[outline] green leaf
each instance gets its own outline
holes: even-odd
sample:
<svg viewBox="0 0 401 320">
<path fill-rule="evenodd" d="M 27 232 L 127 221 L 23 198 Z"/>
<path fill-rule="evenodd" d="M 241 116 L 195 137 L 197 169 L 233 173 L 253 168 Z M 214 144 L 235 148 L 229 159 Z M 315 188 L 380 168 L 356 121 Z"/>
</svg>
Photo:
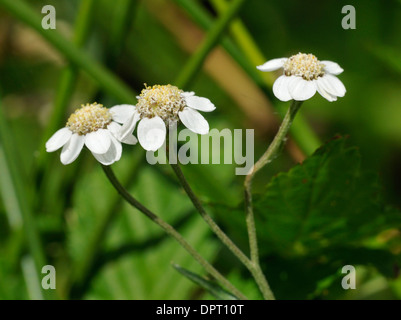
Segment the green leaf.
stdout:
<svg viewBox="0 0 401 320">
<path fill-rule="evenodd" d="M 256 197 L 254 204 L 259 234 L 264 240 L 274 245 L 275 249 L 285 254 L 294 253 L 298 254 L 322 249 L 335 245 L 342 245 L 361 244 L 387 229 L 399 227 L 401 223 L 401 213 L 384 205 L 380 195 L 380 189 L 376 175 L 363 171 L 361 167 L 361 158 L 357 148 L 349 148 L 345 146 L 345 139 L 334 139 L 318 150 L 308 159 L 303 163 L 296 166 L 286 173 L 282 173 L 273 178 L 263 195 Z"/>
<path fill-rule="evenodd" d="M 203 288 L 213 296 L 218 299 L 221 300 L 238 300 L 238 298 L 222 288 L 218 285 L 217 284 L 206 279 L 186 269 L 181 267 L 177 264 L 173 264 L 173 267 L 179 272 L 190 280 L 197 284 Z"/>
</svg>

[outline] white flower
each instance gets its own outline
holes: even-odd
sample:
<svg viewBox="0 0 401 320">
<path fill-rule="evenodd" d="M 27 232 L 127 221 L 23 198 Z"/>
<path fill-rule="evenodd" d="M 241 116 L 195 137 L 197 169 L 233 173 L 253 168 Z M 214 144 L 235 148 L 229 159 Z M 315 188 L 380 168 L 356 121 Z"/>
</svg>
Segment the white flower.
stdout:
<svg viewBox="0 0 401 320">
<path fill-rule="evenodd" d="M 128 136 L 124 139 L 120 138 L 119 133 L 122 127 L 119 123 L 123 124 L 129 117 L 132 113 L 132 106 L 128 105 L 119 105 L 109 109 L 105 108 L 100 104 L 95 103 L 91 104 L 83 105 L 70 116 L 65 127 L 57 131 L 46 143 L 46 152 L 54 152 L 63 146 L 60 157 L 61 161 L 64 165 L 72 163 L 78 156 L 85 144 L 97 160 L 104 165 L 110 165 L 120 159 L 122 151 L 121 141 L 128 144 L 137 144 L 137 139 L 133 136 Z"/>
<path fill-rule="evenodd" d="M 206 98 L 195 96 L 193 92 L 185 92 L 172 85 L 156 85 L 152 87 L 146 86 L 138 97 L 138 102 L 133 112 L 129 121 L 124 124 L 120 133 L 121 138 L 125 138 L 132 134 L 138 121 L 137 135 L 139 142 L 144 149 L 150 151 L 156 151 L 163 145 L 166 138 L 167 126 L 175 124 L 180 121 L 189 129 L 194 132 L 200 134 L 207 134 L 209 131 L 209 124 L 205 119 L 197 110 L 205 112 L 210 112 L 215 110 L 215 106 Z"/>
<path fill-rule="evenodd" d="M 336 101 L 338 97 L 343 97 L 346 92 L 344 85 L 336 76 L 344 71 L 337 63 L 329 61 L 319 61 L 313 54 L 307 54 L 299 53 L 289 58 L 281 58 L 270 60 L 256 68 L 265 72 L 277 70 L 283 67 L 284 73 L 275 82 L 273 86 L 273 91 L 276 97 L 282 101 L 288 101 L 292 99 L 299 101 L 303 101 L 312 97 L 317 91 L 322 96 L 329 101 Z"/>
</svg>

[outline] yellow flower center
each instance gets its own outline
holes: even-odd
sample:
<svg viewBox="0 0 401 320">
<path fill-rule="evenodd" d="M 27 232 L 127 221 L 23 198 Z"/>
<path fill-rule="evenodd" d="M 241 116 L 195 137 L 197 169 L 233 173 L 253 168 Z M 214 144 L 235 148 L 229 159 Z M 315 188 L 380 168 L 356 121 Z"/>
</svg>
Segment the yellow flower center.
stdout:
<svg viewBox="0 0 401 320">
<path fill-rule="evenodd" d="M 306 80 L 315 80 L 319 77 L 324 76 L 324 66 L 314 55 L 310 54 L 299 53 L 290 57 L 284 64 L 284 74 L 287 76 L 297 76 L 301 77 Z"/>
<path fill-rule="evenodd" d="M 83 105 L 72 114 L 69 118 L 66 125 L 71 131 L 80 135 L 84 135 L 98 130 L 107 128 L 107 125 L 111 123 L 112 119 L 112 116 L 108 109 L 99 104 L 95 103 Z"/>
<path fill-rule="evenodd" d="M 157 116 L 159 117 L 167 124 L 171 121 L 178 121 L 178 114 L 186 105 L 186 101 L 182 95 L 183 91 L 172 85 L 155 85 L 151 87 L 145 84 L 145 89 L 142 90 L 140 95 L 138 98 L 138 102 L 136 106 L 137 110 L 141 117 L 150 118 Z"/>
</svg>

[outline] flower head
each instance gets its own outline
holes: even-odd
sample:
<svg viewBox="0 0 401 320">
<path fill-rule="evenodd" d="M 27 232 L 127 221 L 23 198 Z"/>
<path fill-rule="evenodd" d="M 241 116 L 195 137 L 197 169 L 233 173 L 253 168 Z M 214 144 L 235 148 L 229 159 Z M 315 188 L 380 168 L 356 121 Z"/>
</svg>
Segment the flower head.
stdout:
<svg viewBox="0 0 401 320">
<path fill-rule="evenodd" d="M 138 103 L 134 108 L 130 120 L 124 124 L 120 133 L 122 139 L 132 134 L 138 122 L 137 134 L 139 142 L 143 148 L 149 151 L 156 151 L 162 146 L 166 138 L 167 126 L 178 123 L 180 121 L 189 129 L 194 132 L 200 134 L 206 134 L 210 131 L 208 123 L 205 119 L 197 110 L 207 112 L 212 112 L 215 108 L 209 99 L 195 96 L 193 92 L 185 92 L 174 86 L 170 85 L 155 85 L 151 87 L 146 85 L 138 97 Z"/>
<path fill-rule="evenodd" d="M 314 55 L 310 54 L 299 53 L 288 58 L 281 58 L 270 60 L 262 65 L 257 67 L 259 70 L 267 72 L 277 70 L 283 67 L 283 75 L 276 80 L 273 86 L 273 91 L 276 97 L 282 101 L 288 101 L 292 99 L 299 101 L 303 101 L 313 97 L 317 90 L 327 101 L 336 101 L 338 97 L 343 97 L 346 92 L 344 85 L 336 76 L 344 71 L 337 63 L 329 61 L 319 61 Z"/>
<path fill-rule="evenodd" d="M 109 165 L 120 159 L 122 151 L 121 141 L 128 144 L 135 144 L 137 141 L 134 136 L 128 136 L 123 139 L 120 138 L 119 133 L 121 129 L 120 123 L 124 123 L 129 117 L 132 106 L 126 105 L 121 105 L 108 109 L 97 103 L 83 105 L 70 116 L 65 127 L 57 131 L 46 143 L 46 151 L 51 152 L 55 151 L 62 147 L 60 158 L 62 163 L 66 165 L 73 162 L 78 156 L 85 144 L 99 162 L 105 165 Z"/>
</svg>

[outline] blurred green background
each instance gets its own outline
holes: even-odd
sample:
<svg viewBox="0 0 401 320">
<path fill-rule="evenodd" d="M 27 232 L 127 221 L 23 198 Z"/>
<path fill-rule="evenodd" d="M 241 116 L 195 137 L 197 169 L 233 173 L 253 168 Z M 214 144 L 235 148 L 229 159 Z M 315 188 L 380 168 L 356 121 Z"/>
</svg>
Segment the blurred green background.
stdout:
<svg viewBox="0 0 401 320">
<path fill-rule="evenodd" d="M 69 114 L 83 103 L 97 101 L 108 107 L 121 103 L 135 103 L 135 96 L 146 85 L 173 83 L 208 98 L 217 106 L 216 111 L 205 115 L 212 129 L 255 129 L 255 157 L 262 155 L 278 128 L 280 117 L 289 105 L 274 98 L 270 90 L 276 75 L 258 72 L 255 66 L 269 59 L 289 56 L 299 52 L 314 53 L 319 59 L 336 61 L 346 70 L 339 77 L 348 90 L 346 96 L 331 104 L 318 95 L 304 103 L 284 152 L 255 178 L 256 209 L 263 268 L 278 299 L 401 299 L 401 281 L 399 277 L 400 228 L 401 156 L 401 1 L 392 0 L 344 1 L 246 0 L 217 43 L 200 55 L 199 50 L 233 0 L 116 0 L 24 1 L 0 0 L 0 92 L 1 96 L 0 213 L 0 299 L 206 299 L 212 297 L 173 269 L 171 261 L 200 274 L 205 273 L 181 247 L 139 213 L 122 202 L 106 179 L 99 165 L 87 151 L 72 164 L 64 167 L 59 160 L 59 153 L 45 154 L 44 142 L 64 124 Z M 175 226 L 202 255 L 210 261 L 251 298 L 261 298 L 248 273 L 214 237 L 196 213 L 167 165 L 149 166 L 141 146 L 126 146 L 121 160 L 112 167 L 136 197 Z M 264 234 L 275 229 L 275 221 L 269 214 L 280 207 L 274 194 L 266 192 L 266 184 L 279 172 L 286 172 L 336 135 L 347 136 L 346 149 L 332 142 L 328 149 L 338 151 L 340 156 L 328 158 L 327 167 L 336 169 L 323 176 L 325 190 L 336 189 L 337 170 L 356 179 L 354 189 L 343 189 L 341 210 L 325 210 L 326 200 L 310 203 L 320 214 L 310 225 L 341 226 L 320 238 L 305 231 L 303 238 L 292 241 L 286 230 L 275 238 Z M 235 176 L 235 165 L 188 165 L 183 168 L 190 183 L 213 215 L 244 251 L 248 252 L 246 235 L 241 207 L 243 176 Z M 38 267 L 41 263 L 54 265 L 57 271 L 57 290 L 41 291 Z M 31 25 L 40 25 L 42 7 L 48 3 L 56 7 L 57 29 L 36 31 Z M 357 291 L 341 289 L 341 267 L 347 263 L 357 267 Z M 349 3 L 356 7 L 356 30 L 344 30 L 341 25 L 343 6 Z M 282 182 L 292 191 L 295 174 L 273 178 L 271 188 Z M 310 162 L 312 172 L 321 155 L 317 154 Z M 360 213 L 355 221 L 347 219 L 354 209 Z M 374 205 L 370 203 L 373 194 L 380 197 Z M 308 221 L 312 218 L 307 214 L 299 221 Z M 197 69 L 196 56 L 201 63 Z"/>
</svg>

